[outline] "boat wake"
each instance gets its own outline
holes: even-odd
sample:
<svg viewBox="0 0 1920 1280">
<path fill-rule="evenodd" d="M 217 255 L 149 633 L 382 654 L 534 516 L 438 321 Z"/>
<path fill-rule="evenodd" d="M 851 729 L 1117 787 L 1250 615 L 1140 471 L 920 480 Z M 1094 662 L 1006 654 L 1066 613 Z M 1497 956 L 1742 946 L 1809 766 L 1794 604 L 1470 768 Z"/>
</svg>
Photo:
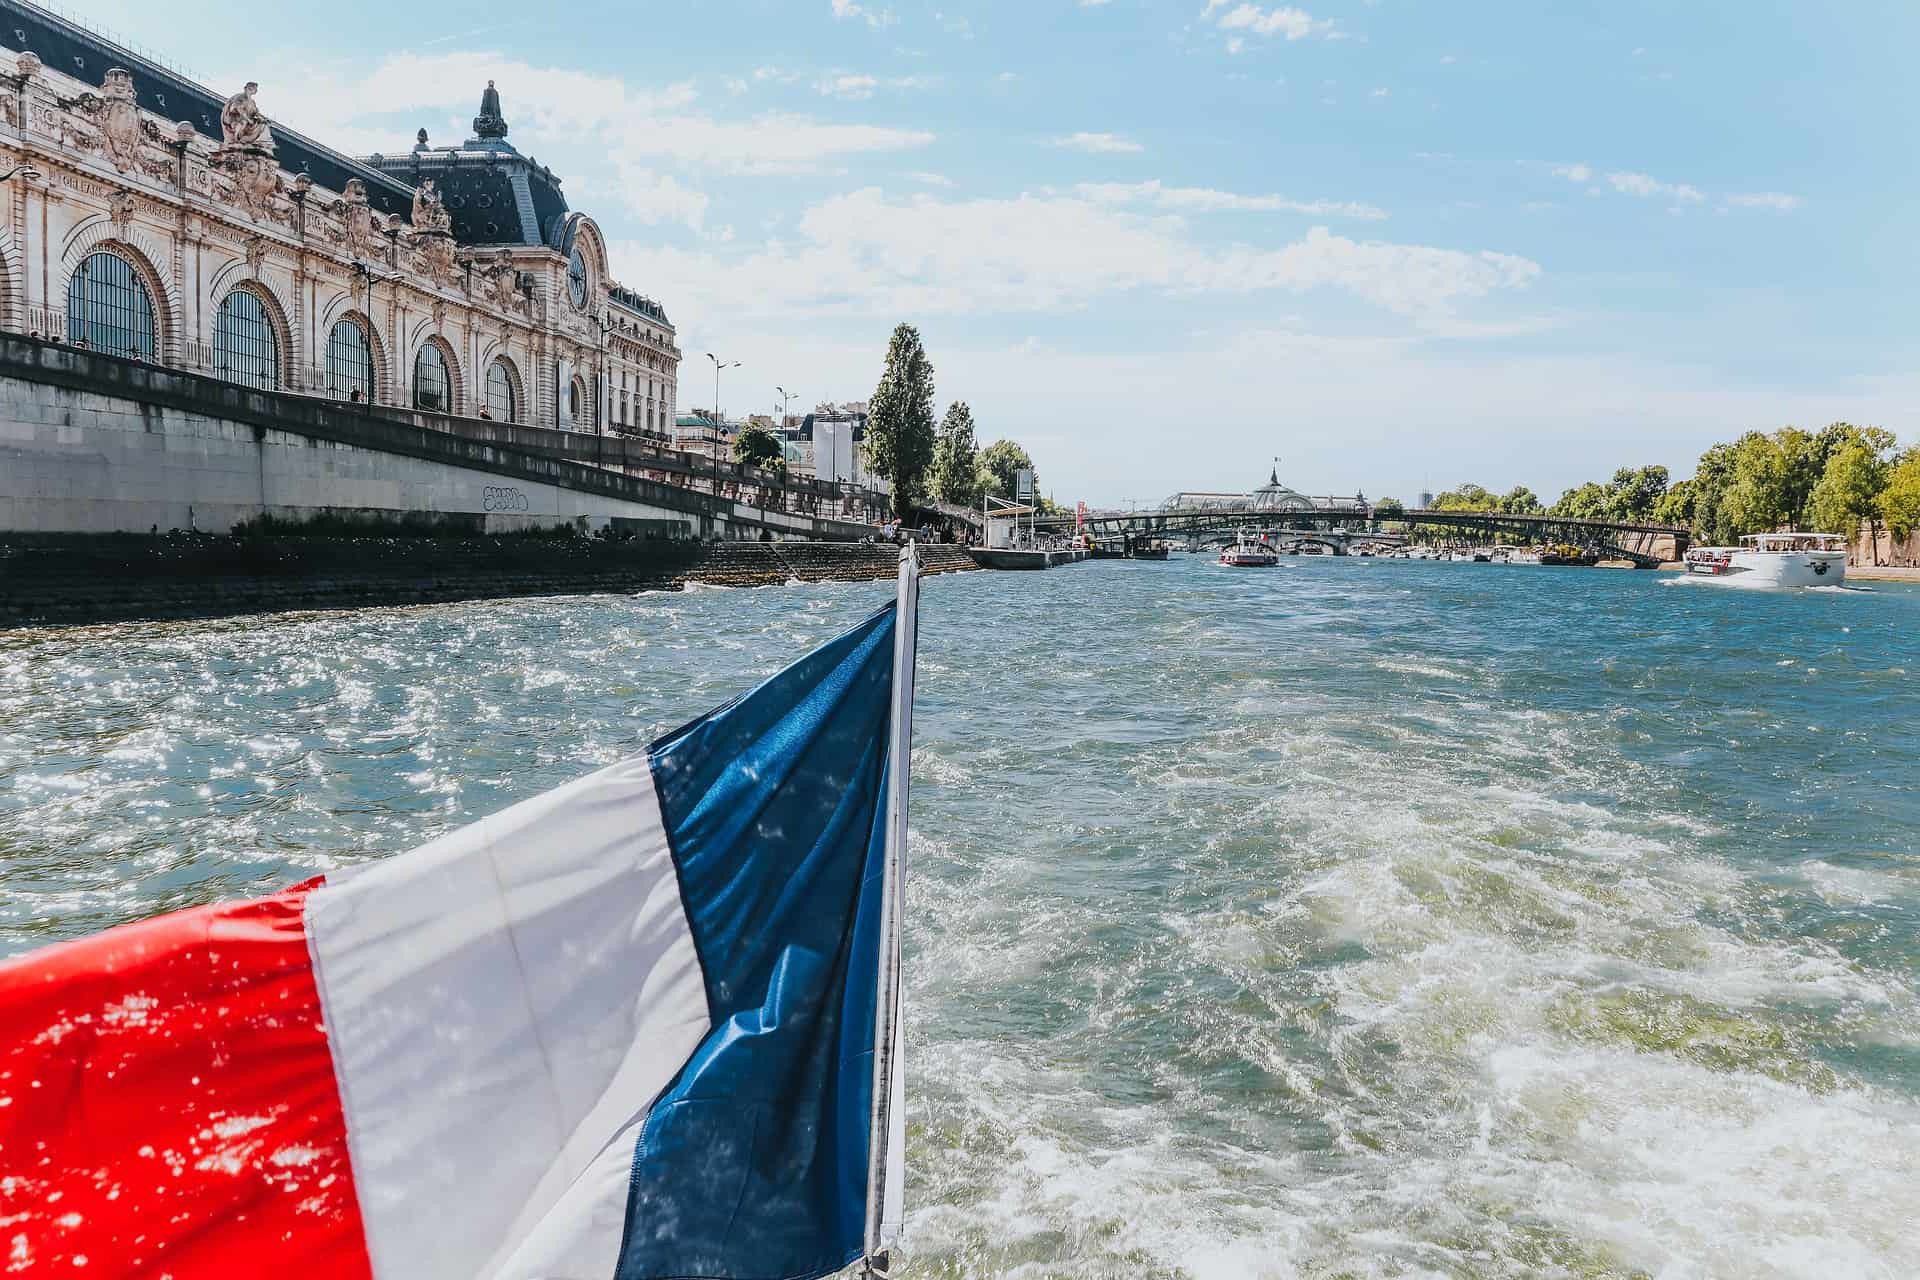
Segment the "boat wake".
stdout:
<svg viewBox="0 0 1920 1280">
<path fill-rule="evenodd" d="M 1697 586 L 1751 591 L 1798 592 L 1833 594 L 1873 593 L 1873 588 L 1846 584 L 1809 586 L 1791 586 L 1772 582 L 1751 580 L 1740 576 L 1722 577 L 1683 573 L 1662 580 L 1663 586 Z"/>
</svg>

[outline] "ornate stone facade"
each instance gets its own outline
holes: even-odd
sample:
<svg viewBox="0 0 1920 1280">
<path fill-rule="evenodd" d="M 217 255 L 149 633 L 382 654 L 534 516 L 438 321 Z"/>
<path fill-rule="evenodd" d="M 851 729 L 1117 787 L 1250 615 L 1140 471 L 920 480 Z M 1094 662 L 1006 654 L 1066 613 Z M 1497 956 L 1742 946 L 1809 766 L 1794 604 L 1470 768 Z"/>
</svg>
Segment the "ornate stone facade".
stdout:
<svg viewBox="0 0 1920 1280">
<path fill-rule="evenodd" d="M 611 279 L 604 237 L 591 217 L 567 210 L 558 179 L 510 147 L 498 89 L 487 83 L 473 137 L 460 147 L 429 148 L 424 131 L 410 153 L 353 159 L 314 144 L 264 114 L 258 84 L 221 97 L 46 11 L 0 0 L 0 171 L 26 166 L 0 187 L 0 326 L 287 391 L 576 429 L 671 435 L 681 354 L 663 307 Z"/>
</svg>

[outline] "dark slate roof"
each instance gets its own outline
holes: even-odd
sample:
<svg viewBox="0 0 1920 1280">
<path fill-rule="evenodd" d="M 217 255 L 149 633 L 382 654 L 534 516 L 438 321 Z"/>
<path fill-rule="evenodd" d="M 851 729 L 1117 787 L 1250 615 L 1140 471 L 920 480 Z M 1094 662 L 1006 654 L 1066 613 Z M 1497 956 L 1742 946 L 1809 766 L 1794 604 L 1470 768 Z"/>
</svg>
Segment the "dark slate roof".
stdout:
<svg viewBox="0 0 1920 1280">
<path fill-rule="evenodd" d="M 564 253 L 570 249 L 573 228 L 559 179 L 550 170 L 518 152 L 504 137 L 508 126 L 501 115 L 487 116 L 484 97 L 482 115 L 475 120 L 477 135 L 454 147 L 431 147 L 422 128 L 417 145 L 404 155 L 371 155 L 365 162 L 415 187 L 431 177 L 449 213 L 454 240 L 465 245 L 547 246 Z M 489 126 L 486 137 L 478 132 L 483 123 Z M 490 81 L 487 90 L 499 106 Z"/>
<path fill-rule="evenodd" d="M 611 301 L 633 312 L 655 320 L 662 324 L 671 324 L 662 305 L 655 300 L 648 298 L 620 285 L 610 285 L 608 291 Z"/>
<path fill-rule="evenodd" d="M 528 227 L 527 207 L 522 204 L 520 187 L 527 187 L 529 196 L 543 184 L 554 181 L 505 144 L 491 144 L 483 148 L 418 148 L 400 155 L 373 155 L 365 161 L 412 188 L 431 177 L 449 213 L 454 240 L 462 245 L 505 245 L 530 246 L 545 243 L 538 234 L 538 218 Z M 528 202 L 537 211 L 539 200 L 535 197 Z"/>
<path fill-rule="evenodd" d="M 0 0 L 0 49 L 34 52 L 48 68 L 100 88 L 108 70 L 120 66 L 131 73 L 139 106 L 165 119 L 191 123 L 200 134 L 217 143 L 223 140 L 219 117 L 226 95 L 218 95 L 143 56 L 56 15 L 19 0 Z M 295 174 L 307 174 L 315 184 L 339 193 L 349 178 L 359 177 L 366 185 L 370 204 L 384 214 L 409 215 L 412 203 L 412 189 L 358 161 L 313 142 L 274 120 L 272 124 L 279 166 Z"/>
</svg>

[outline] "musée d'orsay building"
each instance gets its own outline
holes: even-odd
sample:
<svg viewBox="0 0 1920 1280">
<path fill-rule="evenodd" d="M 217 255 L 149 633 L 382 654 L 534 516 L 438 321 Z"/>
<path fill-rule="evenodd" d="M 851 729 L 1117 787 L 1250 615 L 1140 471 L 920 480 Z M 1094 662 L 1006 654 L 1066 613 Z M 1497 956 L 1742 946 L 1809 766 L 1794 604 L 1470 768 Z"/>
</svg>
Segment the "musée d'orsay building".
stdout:
<svg viewBox="0 0 1920 1280">
<path fill-rule="evenodd" d="M 253 83 L 226 98 L 22 0 L 0 0 L 0 173 L 14 170 L 0 185 L 0 324 L 18 330 L 265 388 L 560 428 L 671 435 L 680 350 L 663 307 L 610 278 L 604 237 L 593 219 L 568 209 L 558 177 L 514 148 L 494 85 L 474 86 L 481 106 L 470 137 L 456 147 L 431 146 L 423 129 L 410 151 L 353 159 L 267 120 Z"/>
</svg>

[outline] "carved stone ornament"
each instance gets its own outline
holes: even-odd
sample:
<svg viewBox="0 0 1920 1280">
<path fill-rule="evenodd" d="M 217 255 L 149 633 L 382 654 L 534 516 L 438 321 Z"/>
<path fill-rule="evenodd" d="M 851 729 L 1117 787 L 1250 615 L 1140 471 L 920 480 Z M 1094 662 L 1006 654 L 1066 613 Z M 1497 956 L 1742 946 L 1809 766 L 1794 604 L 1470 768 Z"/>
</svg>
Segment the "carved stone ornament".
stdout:
<svg viewBox="0 0 1920 1280">
<path fill-rule="evenodd" d="M 442 198 L 436 190 L 434 180 L 430 178 L 424 180 L 416 191 L 412 208 L 412 223 L 416 233 L 450 232 L 450 218 Z"/>
<path fill-rule="evenodd" d="M 434 327 L 436 331 L 443 331 L 445 327 L 446 305 L 444 299 L 435 298 L 431 307 L 431 313 Z"/>
<path fill-rule="evenodd" d="M 118 191 L 109 197 L 109 216 L 116 229 L 116 235 L 122 239 L 127 238 L 128 228 L 136 208 L 135 197 L 128 191 Z"/>
<path fill-rule="evenodd" d="M 443 233 L 430 233 L 423 236 L 417 236 L 418 249 L 424 272 L 437 283 L 444 285 L 451 280 L 456 270 L 455 251 L 451 237 Z"/>
<path fill-rule="evenodd" d="M 16 73 L 23 78 L 30 78 L 38 74 L 42 68 L 42 60 L 30 50 L 20 52 L 16 59 Z"/>
<path fill-rule="evenodd" d="M 280 173 L 272 153 L 224 148 L 216 156 L 216 160 L 230 177 L 231 199 L 256 220 L 278 218 L 280 214 L 275 198 L 282 189 Z"/>
<path fill-rule="evenodd" d="M 103 150 L 119 172 L 127 172 L 139 163 L 143 134 L 132 74 L 122 67 L 106 71 L 103 87 L 103 95 L 93 113 L 102 137 Z"/>
<path fill-rule="evenodd" d="M 510 251 L 502 247 L 495 255 L 493 263 L 485 268 L 482 275 L 484 281 L 483 296 L 496 307 L 509 311 L 517 310 L 522 302 L 519 286 L 520 273 L 513 263 Z"/>
<path fill-rule="evenodd" d="M 245 246 L 245 256 L 251 276 L 256 279 L 261 278 L 266 252 L 266 243 L 263 237 L 256 235 L 249 238 Z"/>
<path fill-rule="evenodd" d="M 346 245 L 352 257 L 365 259 L 370 253 L 374 231 L 374 216 L 369 204 L 364 180 L 353 177 L 346 182 L 341 209 Z"/>
</svg>

